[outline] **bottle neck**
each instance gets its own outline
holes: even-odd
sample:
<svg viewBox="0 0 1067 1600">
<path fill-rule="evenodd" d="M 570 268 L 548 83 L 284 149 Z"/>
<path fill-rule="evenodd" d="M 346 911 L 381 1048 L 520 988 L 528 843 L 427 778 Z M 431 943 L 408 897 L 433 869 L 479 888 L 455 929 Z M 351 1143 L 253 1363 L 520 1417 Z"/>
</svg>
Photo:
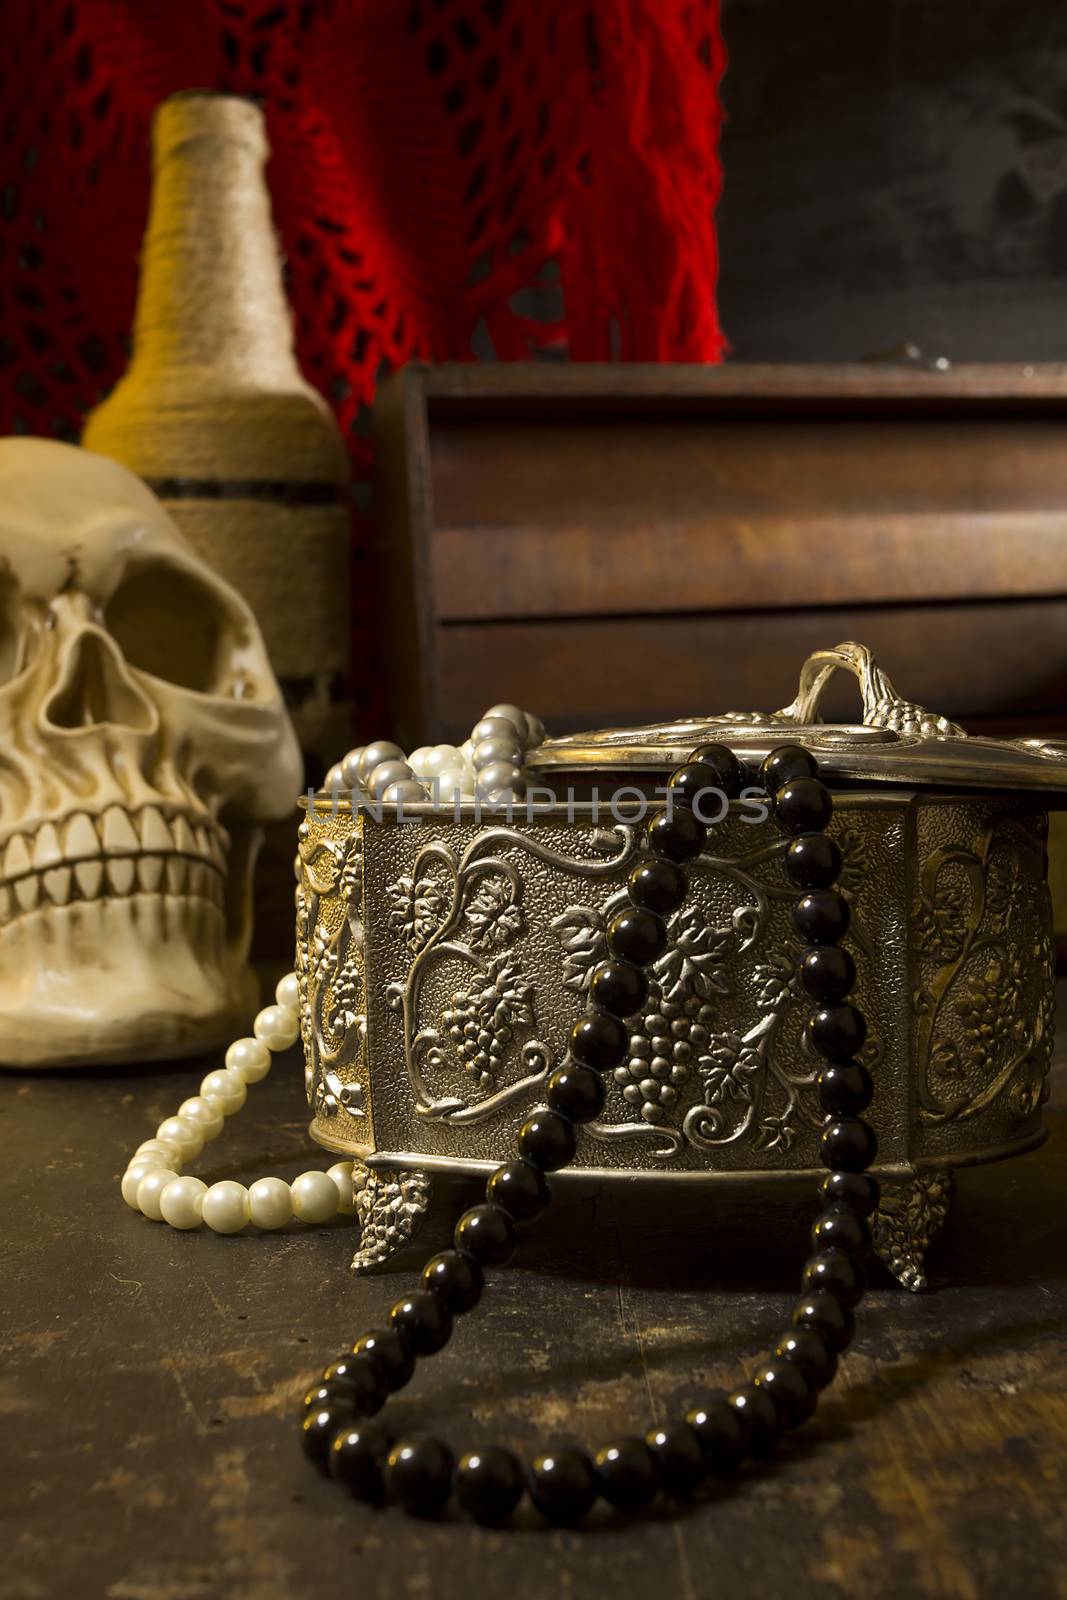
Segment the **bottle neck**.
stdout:
<svg viewBox="0 0 1067 1600">
<path fill-rule="evenodd" d="M 185 368 L 214 369 L 227 388 L 304 388 L 292 351 L 292 333 L 263 169 L 267 151 L 261 114 L 253 104 L 227 96 L 182 95 L 165 102 L 157 114 L 153 132 L 154 178 L 134 331 L 133 369 L 143 366 L 178 374 Z"/>
</svg>

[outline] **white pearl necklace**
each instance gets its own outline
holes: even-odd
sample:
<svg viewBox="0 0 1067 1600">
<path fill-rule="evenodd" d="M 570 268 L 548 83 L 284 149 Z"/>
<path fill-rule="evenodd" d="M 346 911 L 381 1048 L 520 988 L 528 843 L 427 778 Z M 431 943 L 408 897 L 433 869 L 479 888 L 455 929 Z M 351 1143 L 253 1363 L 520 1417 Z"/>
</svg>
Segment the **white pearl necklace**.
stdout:
<svg viewBox="0 0 1067 1600">
<path fill-rule="evenodd" d="M 509 703 L 490 707 L 463 745 L 421 746 L 406 757 L 401 747 L 389 741 L 377 741 L 352 749 L 325 774 L 322 789 L 337 798 L 344 792 L 360 791 L 385 804 L 424 802 L 431 798 L 447 804 L 476 798 L 498 802 L 520 799 L 526 794 L 525 760 L 527 753 L 546 739 L 542 720 Z"/>
<path fill-rule="evenodd" d="M 236 1233 L 250 1223 L 263 1231 L 284 1228 L 292 1218 L 315 1225 L 354 1211 L 352 1162 L 340 1161 L 327 1170 L 305 1171 L 290 1184 L 277 1177 L 263 1177 L 247 1187 L 229 1179 L 209 1185 L 180 1171 L 246 1102 L 248 1084 L 260 1081 L 271 1068 L 271 1054 L 289 1048 L 299 1036 L 299 994 L 296 973 L 289 973 L 276 987 L 276 1002 L 257 1013 L 252 1036 L 235 1040 L 226 1051 L 225 1067 L 207 1074 L 197 1095 L 188 1099 L 134 1152 L 120 1185 L 124 1202 L 150 1219 L 184 1231 L 205 1224 L 218 1234 Z M 508 703 L 491 707 L 462 746 L 423 746 L 406 758 L 399 746 L 383 740 L 353 749 L 327 773 L 323 787 L 334 795 L 359 788 L 385 803 L 424 801 L 432 796 L 442 800 L 485 798 L 494 802 L 520 798 L 526 793 L 525 754 L 545 740 L 541 720 Z"/>
<path fill-rule="evenodd" d="M 293 1216 L 308 1225 L 326 1223 L 339 1213 L 353 1213 L 353 1162 L 341 1161 L 326 1170 L 308 1170 L 290 1184 L 275 1176 L 262 1177 L 247 1187 L 229 1179 L 209 1185 L 192 1175 L 181 1175 L 184 1163 L 197 1157 L 205 1143 L 220 1135 L 226 1118 L 240 1110 L 247 1098 L 247 1085 L 262 1080 L 270 1070 L 272 1054 L 289 1049 L 299 1035 L 297 974 L 289 972 L 276 987 L 276 1003 L 263 1008 L 255 1018 L 252 1035 L 235 1040 L 226 1051 L 225 1068 L 209 1072 L 201 1084 L 199 1094 L 184 1101 L 175 1116 L 163 1120 L 153 1138 L 140 1145 L 131 1158 L 120 1186 L 125 1203 L 153 1221 L 162 1221 L 182 1231 L 204 1224 L 219 1234 L 234 1234 L 251 1222 L 257 1229 L 272 1231 L 285 1227 Z"/>
</svg>

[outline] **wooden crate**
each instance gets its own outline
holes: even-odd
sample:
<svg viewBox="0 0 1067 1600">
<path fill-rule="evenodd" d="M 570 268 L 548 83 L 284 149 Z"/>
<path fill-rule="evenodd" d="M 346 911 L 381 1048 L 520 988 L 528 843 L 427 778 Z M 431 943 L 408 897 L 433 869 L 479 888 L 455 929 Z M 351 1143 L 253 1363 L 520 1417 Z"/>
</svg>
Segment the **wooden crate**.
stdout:
<svg viewBox="0 0 1067 1600">
<path fill-rule="evenodd" d="M 463 736 L 491 701 L 510 700 L 535 708 L 555 731 L 725 710 L 778 707 L 793 698 L 799 664 L 811 649 L 854 637 L 870 645 L 902 692 L 970 726 L 1025 730 L 1067 727 L 1067 367 L 966 366 L 940 373 L 889 366 L 593 366 L 589 365 L 410 366 L 383 384 L 376 411 L 378 568 L 391 643 L 388 668 L 394 732 L 403 744 Z M 835 683 L 830 715 L 854 714 L 847 686 Z"/>
</svg>

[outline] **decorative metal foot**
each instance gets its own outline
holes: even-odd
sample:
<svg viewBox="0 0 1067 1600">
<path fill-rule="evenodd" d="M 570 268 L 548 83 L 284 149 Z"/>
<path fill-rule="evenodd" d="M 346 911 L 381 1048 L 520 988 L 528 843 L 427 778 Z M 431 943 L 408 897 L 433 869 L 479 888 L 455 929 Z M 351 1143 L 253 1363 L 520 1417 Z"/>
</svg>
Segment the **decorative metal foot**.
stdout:
<svg viewBox="0 0 1067 1600">
<path fill-rule="evenodd" d="M 354 1163 L 353 1184 L 355 1207 L 361 1230 L 360 1246 L 350 1265 L 355 1272 L 365 1274 L 386 1262 L 412 1239 L 422 1222 L 431 1198 L 432 1186 L 429 1174 L 417 1169 L 395 1173 L 376 1170 Z"/>
<path fill-rule="evenodd" d="M 950 1169 L 924 1171 L 904 1180 L 880 1180 L 880 1203 L 872 1219 L 872 1234 L 875 1252 L 902 1285 L 913 1292 L 919 1292 L 928 1286 L 924 1270 L 925 1251 L 944 1227 L 955 1186 L 954 1175 Z"/>
</svg>

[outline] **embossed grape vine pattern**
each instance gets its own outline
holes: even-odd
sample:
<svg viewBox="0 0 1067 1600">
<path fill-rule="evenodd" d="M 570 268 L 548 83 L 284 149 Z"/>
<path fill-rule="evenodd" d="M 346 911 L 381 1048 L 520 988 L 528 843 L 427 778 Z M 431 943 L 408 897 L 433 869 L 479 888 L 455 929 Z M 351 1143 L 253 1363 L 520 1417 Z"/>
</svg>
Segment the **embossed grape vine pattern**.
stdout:
<svg viewBox="0 0 1067 1600">
<path fill-rule="evenodd" d="M 1023 874 L 1020 853 L 1043 848 L 1043 828 L 1018 819 L 996 820 L 976 834 L 970 843 L 931 850 L 921 865 L 918 890 L 911 912 L 911 945 L 922 977 L 912 996 L 918 1046 L 920 1118 L 932 1125 L 976 1116 L 1007 1091 L 1009 1105 L 1019 1121 L 1031 1118 L 1045 1094 L 1052 1049 L 1054 958 L 1046 914 L 1034 917 L 1032 938 L 1027 936 L 1025 919 L 1034 914 L 1033 896 L 1048 897 L 1043 872 Z"/>
</svg>

